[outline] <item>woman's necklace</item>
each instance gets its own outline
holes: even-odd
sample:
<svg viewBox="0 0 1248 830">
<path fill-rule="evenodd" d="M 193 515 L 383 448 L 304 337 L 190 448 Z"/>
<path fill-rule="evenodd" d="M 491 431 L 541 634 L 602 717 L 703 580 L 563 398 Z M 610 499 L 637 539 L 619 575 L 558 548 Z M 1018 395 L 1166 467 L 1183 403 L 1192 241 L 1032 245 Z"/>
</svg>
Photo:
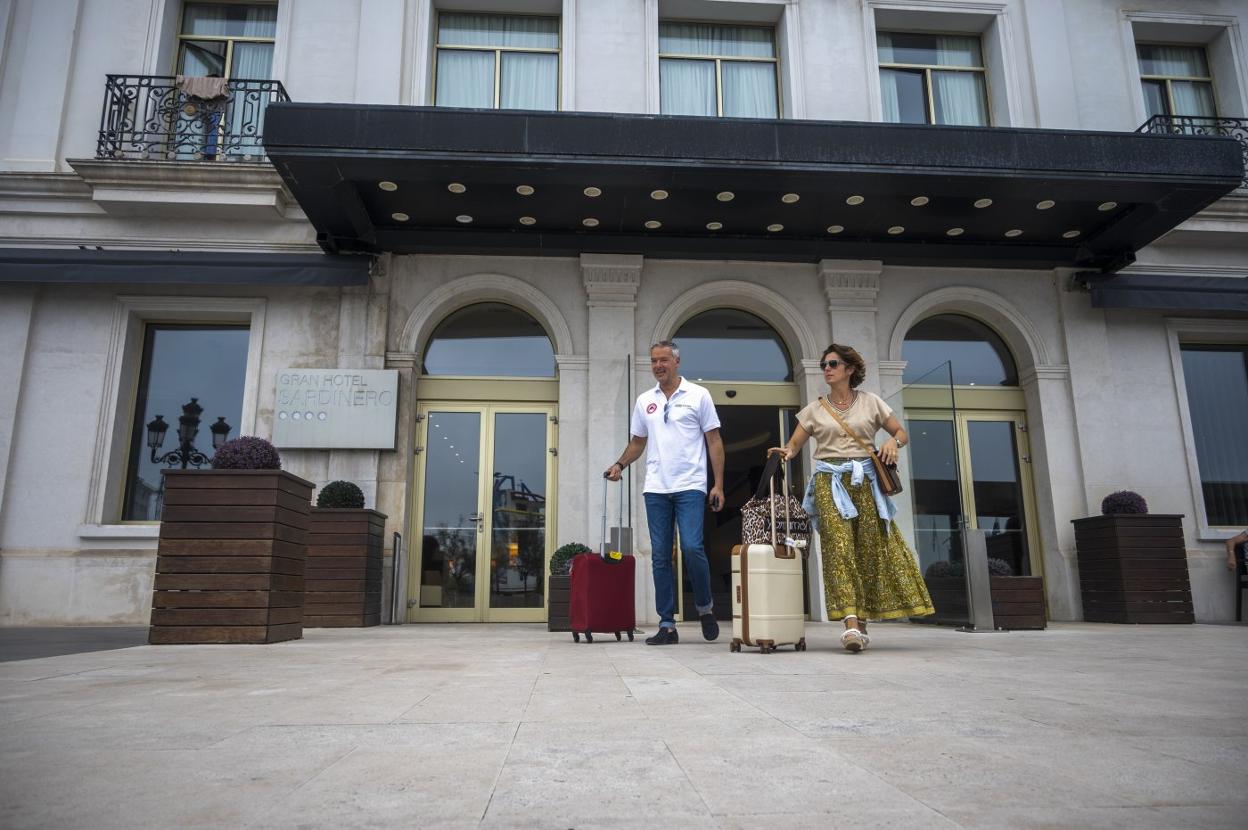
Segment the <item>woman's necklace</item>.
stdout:
<svg viewBox="0 0 1248 830">
<path fill-rule="evenodd" d="M 827 397 L 832 406 L 840 411 L 844 411 L 851 407 L 856 399 L 856 391 L 851 390 L 849 399 L 847 401 L 839 402 L 833 398 L 830 392 Z"/>
</svg>

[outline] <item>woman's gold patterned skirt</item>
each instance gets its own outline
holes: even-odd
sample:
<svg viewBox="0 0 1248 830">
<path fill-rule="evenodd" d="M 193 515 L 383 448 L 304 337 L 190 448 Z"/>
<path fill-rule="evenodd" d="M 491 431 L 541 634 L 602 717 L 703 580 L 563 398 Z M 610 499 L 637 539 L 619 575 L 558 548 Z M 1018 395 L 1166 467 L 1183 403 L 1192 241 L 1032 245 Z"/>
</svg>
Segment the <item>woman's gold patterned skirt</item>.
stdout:
<svg viewBox="0 0 1248 830">
<path fill-rule="evenodd" d="M 933 615 L 934 609 L 914 555 L 897 529 L 886 530 L 886 523 L 880 520 L 869 477 L 857 486 L 850 485 L 851 473 L 842 473 L 842 481 L 859 515 L 847 520 L 841 516 L 832 498 L 831 473 L 818 473 L 815 483 L 815 503 L 818 513 L 822 563 L 828 618 L 836 620 L 853 614 L 865 620 Z"/>
</svg>

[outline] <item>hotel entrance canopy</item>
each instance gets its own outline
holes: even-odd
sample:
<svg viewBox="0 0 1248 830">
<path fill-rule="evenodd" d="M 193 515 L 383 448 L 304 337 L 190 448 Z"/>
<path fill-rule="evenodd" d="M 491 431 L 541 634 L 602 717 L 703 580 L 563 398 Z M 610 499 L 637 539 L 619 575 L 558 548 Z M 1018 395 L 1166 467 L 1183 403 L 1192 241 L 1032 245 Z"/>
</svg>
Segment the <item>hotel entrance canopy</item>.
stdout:
<svg viewBox="0 0 1248 830">
<path fill-rule="evenodd" d="M 870 259 L 906 265 L 1114 270 L 1132 261 L 1137 251 L 1240 185 L 1245 171 L 1236 139 L 1202 136 L 583 113 L 558 113 L 276 102 L 266 110 L 265 151 L 316 228 L 322 249 L 330 253 L 413 253 L 575 256 L 584 253 L 632 253 L 649 257 L 813 262 L 823 259 Z"/>
</svg>

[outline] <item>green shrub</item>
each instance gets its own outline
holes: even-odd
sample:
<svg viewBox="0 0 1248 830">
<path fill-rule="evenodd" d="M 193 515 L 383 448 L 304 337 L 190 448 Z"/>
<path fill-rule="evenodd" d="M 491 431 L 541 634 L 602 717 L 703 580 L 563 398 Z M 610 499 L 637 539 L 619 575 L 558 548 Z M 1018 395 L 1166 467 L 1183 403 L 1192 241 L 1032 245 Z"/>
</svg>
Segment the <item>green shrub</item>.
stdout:
<svg viewBox="0 0 1248 830">
<path fill-rule="evenodd" d="M 569 572 L 571 559 L 575 556 L 584 553 L 593 553 L 592 549 L 581 543 L 568 543 L 557 549 L 552 556 L 550 562 L 550 575 L 555 576 L 566 576 Z"/>
<path fill-rule="evenodd" d="M 336 480 L 325 485 L 318 494 L 316 506 L 320 508 L 363 508 L 365 504 L 364 494 L 358 486 L 351 482 L 340 480 Z"/>
</svg>

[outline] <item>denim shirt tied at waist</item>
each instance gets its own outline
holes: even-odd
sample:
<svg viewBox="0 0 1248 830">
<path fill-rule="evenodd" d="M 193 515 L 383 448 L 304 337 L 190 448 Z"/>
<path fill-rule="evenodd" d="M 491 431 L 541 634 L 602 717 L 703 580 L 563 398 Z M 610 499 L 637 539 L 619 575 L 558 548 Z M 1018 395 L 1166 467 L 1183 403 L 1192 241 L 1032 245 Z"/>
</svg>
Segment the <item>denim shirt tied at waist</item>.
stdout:
<svg viewBox="0 0 1248 830">
<path fill-rule="evenodd" d="M 851 472 L 851 485 L 857 486 L 862 483 L 864 476 L 870 479 L 872 491 L 879 516 L 885 523 L 885 533 L 890 532 L 897 510 L 893 501 L 880 490 L 873 463 L 868 458 L 834 463 L 816 459 L 813 473 L 808 481 L 802 506 L 810 518 L 812 525 L 817 527 L 818 517 L 814 496 L 816 476 L 821 473 L 830 473 L 833 500 L 842 518 L 849 519 L 856 518 L 858 513 L 841 479 L 841 474 Z"/>
</svg>

